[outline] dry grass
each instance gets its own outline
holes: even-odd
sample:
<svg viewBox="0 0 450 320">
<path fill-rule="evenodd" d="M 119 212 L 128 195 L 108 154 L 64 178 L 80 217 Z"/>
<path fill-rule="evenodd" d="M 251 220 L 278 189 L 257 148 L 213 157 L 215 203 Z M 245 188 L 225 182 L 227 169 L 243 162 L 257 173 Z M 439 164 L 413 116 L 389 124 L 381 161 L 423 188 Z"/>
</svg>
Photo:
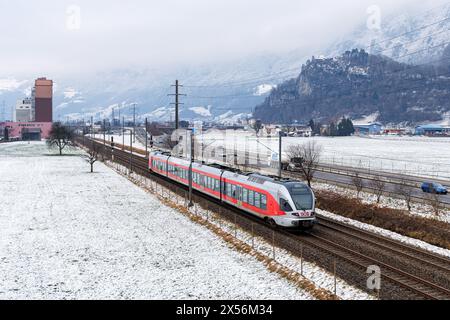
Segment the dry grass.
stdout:
<svg viewBox="0 0 450 320">
<path fill-rule="evenodd" d="M 450 227 L 448 223 L 416 216 L 410 215 L 407 211 L 403 210 L 380 207 L 376 205 L 366 204 L 357 199 L 346 197 L 333 192 L 323 191 L 318 191 L 316 194 L 318 202 L 318 208 L 349 218 L 395 232 L 405 236 L 421 240 L 426 242 L 446 249 L 450 249 Z"/>
</svg>

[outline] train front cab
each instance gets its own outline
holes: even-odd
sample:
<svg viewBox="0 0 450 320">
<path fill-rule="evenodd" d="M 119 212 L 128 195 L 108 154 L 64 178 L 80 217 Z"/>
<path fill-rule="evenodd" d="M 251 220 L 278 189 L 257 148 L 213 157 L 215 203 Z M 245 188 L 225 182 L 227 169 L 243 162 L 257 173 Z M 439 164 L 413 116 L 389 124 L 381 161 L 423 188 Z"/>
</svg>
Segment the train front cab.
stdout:
<svg viewBox="0 0 450 320">
<path fill-rule="evenodd" d="M 315 205 L 315 198 L 311 189 L 303 183 L 297 182 L 289 182 L 283 184 L 285 190 L 280 193 L 279 201 L 280 209 L 286 214 L 282 216 L 274 216 L 273 219 L 277 225 L 288 228 L 309 229 L 313 228 L 316 222 Z"/>
</svg>

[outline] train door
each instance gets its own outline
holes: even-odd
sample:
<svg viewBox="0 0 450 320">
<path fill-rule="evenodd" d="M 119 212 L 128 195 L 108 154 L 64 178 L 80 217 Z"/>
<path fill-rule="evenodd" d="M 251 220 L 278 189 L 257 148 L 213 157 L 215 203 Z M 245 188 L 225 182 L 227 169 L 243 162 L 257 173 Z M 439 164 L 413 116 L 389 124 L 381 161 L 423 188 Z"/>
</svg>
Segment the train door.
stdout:
<svg viewBox="0 0 450 320">
<path fill-rule="evenodd" d="M 236 189 L 236 195 L 237 205 L 240 207 L 242 207 L 242 194 L 243 188 L 241 186 L 237 186 Z"/>
</svg>

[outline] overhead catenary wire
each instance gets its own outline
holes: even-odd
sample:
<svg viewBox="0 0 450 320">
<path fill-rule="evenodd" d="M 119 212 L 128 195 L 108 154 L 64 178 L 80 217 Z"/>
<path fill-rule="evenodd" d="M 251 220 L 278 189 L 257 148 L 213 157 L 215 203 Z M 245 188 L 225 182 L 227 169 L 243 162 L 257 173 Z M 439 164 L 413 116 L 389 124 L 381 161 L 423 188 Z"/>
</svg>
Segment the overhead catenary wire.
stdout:
<svg viewBox="0 0 450 320">
<path fill-rule="evenodd" d="M 282 70 L 272 74 L 265 76 L 230 82 L 221 83 L 210 85 L 194 85 L 186 86 L 186 88 L 200 88 L 223 87 L 232 87 L 239 86 L 247 84 L 251 84 L 258 81 L 269 81 L 275 79 L 274 76 L 285 73 L 297 71 L 298 72 L 301 66 Z M 450 16 L 445 18 L 420 27 L 415 29 L 401 34 L 396 36 L 373 43 L 369 46 L 362 48 L 362 49 L 366 50 L 371 48 L 377 45 L 397 39 L 409 34 L 420 31 L 443 22 L 450 20 Z M 443 30 L 435 33 L 430 34 L 425 37 L 411 41 L 403 43 L 403 45 L 411 44 L 424 39 L 431 36 L 443 33 Z M 394 48 L 384 48 L 386 49 L 376 51 L 376 55 L 386 51 L 396 49 Z M 410 54 L 403 56 L 404 58 Z M 445 31 L 449 31 L 448 29 Z"/>
<path fill-rule="evenodd" d="M 209 96 L 197 96 L 193 95 L 188 98 L 195 99 L 219 99 L 240 98 L 253 98 L 258 99 L 260 96 L 253 94 L 231 94 L 233 95 Z M 399 68 L 392 72 L 386 73 L 386 75 L 392 75 L 401 72 L 405 72 L 409 70 L 412 70 L 428 66 L 431 63 L 422 63 L 424 64 L 412 65 L 404 64 Z M 400 57 L 412 56 L 412 55 L 429 50 L 435 49 L 450 44 L 450 41 L 448 41 L 434 46 L 408 53 Z M 449 62 L 450 58 L 444 58 L 437 60 L 431 61 L 432 65 L 441 62 Z M 387 63 L 384 60 L 373 64 L 369 64 L 368 67 L 374 68 L 375 67 Z"/>
</svg>

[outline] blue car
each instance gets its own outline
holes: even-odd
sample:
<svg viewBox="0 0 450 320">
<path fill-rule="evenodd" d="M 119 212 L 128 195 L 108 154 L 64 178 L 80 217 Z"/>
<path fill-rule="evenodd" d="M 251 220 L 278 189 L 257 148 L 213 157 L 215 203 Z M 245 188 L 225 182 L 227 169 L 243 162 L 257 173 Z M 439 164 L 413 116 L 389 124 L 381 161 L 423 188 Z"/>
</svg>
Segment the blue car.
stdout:
<svg viewBox="0 0 450 320">
<path fill-rule="evenodd" d="M 426 182 L 422 184 L 421 188 L 423 192 L 427 193 L 431 193 L 447 195 L 448 194 L 448 190 L 443 186 L 441 184 L 435 183 L 430 183 Z"/>
</svg>

